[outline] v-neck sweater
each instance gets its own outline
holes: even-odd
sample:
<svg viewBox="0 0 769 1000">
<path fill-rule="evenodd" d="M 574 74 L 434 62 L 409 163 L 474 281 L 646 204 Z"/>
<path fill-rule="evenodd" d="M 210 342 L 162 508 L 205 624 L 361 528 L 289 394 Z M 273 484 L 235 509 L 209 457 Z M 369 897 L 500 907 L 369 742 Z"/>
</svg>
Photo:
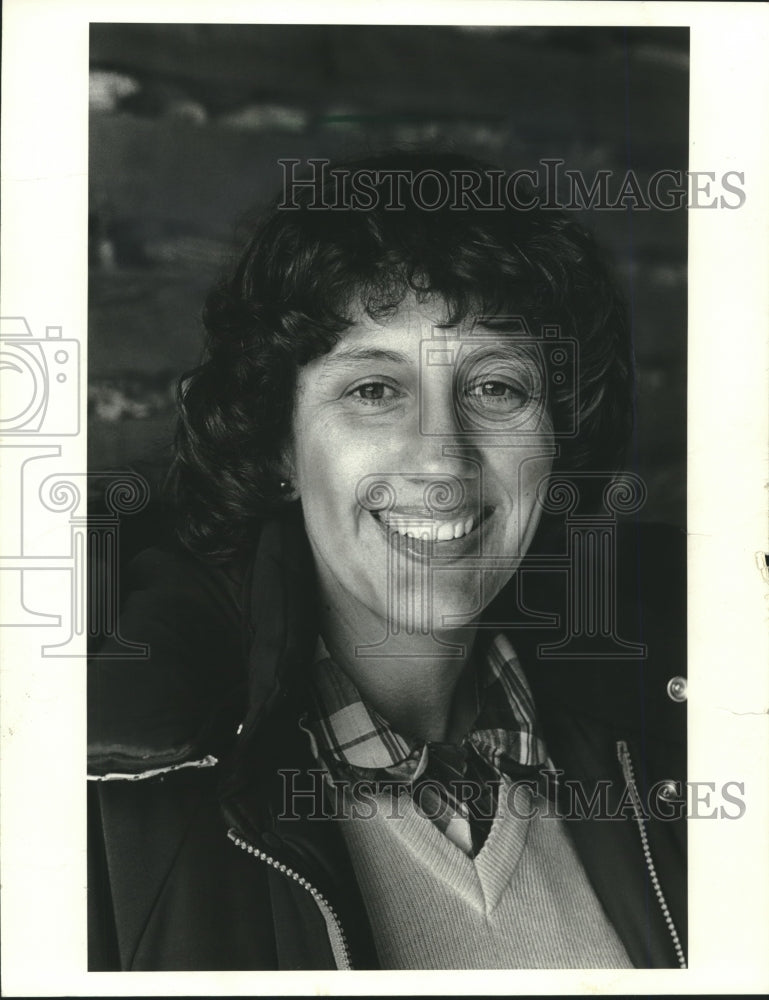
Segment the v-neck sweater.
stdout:
<svg viewBox="0 0 769 1000">
<path fill-rule="evenodd" d="M 547 814 L 547 801 L 532 797 L 529 788 L 519 787 L 513 796 L 509 780 L 501 789 L 497 811 L 488 838 L 476 858 L 469 857 L 416 809 L 409 796 L 376 795 L 374 815 L 351 817 L 340 822 L 368 913 L 383 969 L 447 969 L 632 968 L 624 948 L 593 892 L 561 820 Z"/>
</svg>

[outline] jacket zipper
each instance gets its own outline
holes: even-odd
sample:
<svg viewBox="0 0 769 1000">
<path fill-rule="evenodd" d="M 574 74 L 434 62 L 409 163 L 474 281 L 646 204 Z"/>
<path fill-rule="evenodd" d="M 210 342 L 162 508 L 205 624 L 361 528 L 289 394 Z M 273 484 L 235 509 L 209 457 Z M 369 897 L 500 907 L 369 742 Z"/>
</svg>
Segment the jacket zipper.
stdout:
<svg viewBox="0 0 769 1000">
<path fill-rule="evenodd" d="M 238 836 L 234 830 L 230 829 L 227 836 L 234 844 L 296 882 L 311 894 L 326 923 L 330 943 L 337 969 L 346 970 L 353 970 L 348 942 L 340 921 L 334 909 L 323 894 L 305 878 L 288 866 L 262 851 Z"/>
<path fill-rule="evenodd" d="M 679 967 L 683 969 L 687 968 L 686 958 L 674 923 L 669 911 L 659 880 L 651 853 L 645 826 L 646 818 L 643 813 L 641 801 L 635 779 L 633 764 L 626 741 L 617 741 L 617 754 L 627 786 L 631 794 L 635 819 L 639 832 L 646 865 L 651 877 L 651 881 L 659 904 L 673 942 L 674 948 L 678 959 Z"/>
</svg>

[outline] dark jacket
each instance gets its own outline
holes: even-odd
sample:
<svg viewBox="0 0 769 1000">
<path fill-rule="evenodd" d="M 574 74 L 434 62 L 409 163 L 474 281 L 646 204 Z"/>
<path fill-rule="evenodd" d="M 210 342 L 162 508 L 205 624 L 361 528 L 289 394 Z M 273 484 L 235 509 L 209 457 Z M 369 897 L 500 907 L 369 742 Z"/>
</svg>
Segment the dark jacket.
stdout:
<svg viewBox="0 0 769 1000">
<path fill-rule="evenodd" d="M 123 639 L 149 644 L 148 657 L 128 659 L 116 642 L 108 643 L 89 668 L 89 773 L 96 778 L 89 785 L 89 963 L 91 970 L 203 970 L 377 968 L 376 950 L 342 837 L 333 818 L 321 818 L 322 783 L 297 720 L 306 705 L 302 676 L 315 647 L 313 575 L 303 531 L 291 518 L 264 524 L 255 551 L 225 565 L 213 565 L 171 548 L 147 550 L 133 562 L 120 627 Z M 674 679 L 685 673 L 685 564 L 682 532 L 634 525 L 623 529 L 607 589 L 617 609 L 612 635 L 588 628 L 569 645 L 552 649 L 566 633 L 573 590 L 562 560 L 521 571 L 484 616 L 488 625 L 513 621 L 512 639 L 532 687 L 550 755 L 559 772 L 557 803 L 594 889 L 637 968 L 682 966 L 686 947 L 685 705 Z M 308 794 L 294 801 L 293 816 L 283 808 L 287 783 Z"/>
</svg>

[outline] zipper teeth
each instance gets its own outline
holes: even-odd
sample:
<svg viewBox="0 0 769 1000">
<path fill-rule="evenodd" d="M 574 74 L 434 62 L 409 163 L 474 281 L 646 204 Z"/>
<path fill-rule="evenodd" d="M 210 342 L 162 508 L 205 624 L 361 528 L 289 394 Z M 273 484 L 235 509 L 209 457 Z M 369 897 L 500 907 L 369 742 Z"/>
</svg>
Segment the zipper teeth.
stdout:
<svg viewBox="0 0 769 1000">
<path fill-rule="evenodd" d="M 235 845 L 295 881 L 311 895 L 321 910 L 327 924 L 335 930 L 339 940 L 342 964 L 337 960 L 338 968 L 349 970 L 353 968 L 351 961 L 349 946 L 343 928 L 334 908 L 322 893 L 305 878 L 291 868 L 239 837 L 233 830 L 228 830 L 228 837 Z M 332 949 L 337 959 L 337 949 L 332 939 Z"/>
<path fill-rule="evenodd" d="M 666 900 L 659 881 L 649 845 L 645 824 L 646 820 L 641 809 L 640 797 L 637 789 L 632 761 L 626 741 L 618 741 L 617 746 L 618 756 L 627 785 L 631 793 L 636 822 L 638 828 L 646 864 L 650 874 L 653 887 L 673 942 L 679 965 L 683 969 L 687 968 L 686 958 L 674 923 L 669 911 Z"/>
</svg>

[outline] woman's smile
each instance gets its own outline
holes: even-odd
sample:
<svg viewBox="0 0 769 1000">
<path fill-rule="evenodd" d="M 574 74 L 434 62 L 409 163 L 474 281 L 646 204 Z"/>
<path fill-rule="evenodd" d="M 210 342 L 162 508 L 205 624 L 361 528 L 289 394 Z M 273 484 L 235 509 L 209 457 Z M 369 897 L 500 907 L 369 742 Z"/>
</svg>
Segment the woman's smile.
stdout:
<svg viewBox="0 0 769 1000">
<path fill-rule="evenodd" d="M 465 555 L 478 554 L 479 535 L 494 512 L 494 507 L 486 506 L 479 512 L 459 511 L 449 516 L 438 516 L 433 512 L 413 508 L 370 512 L 389 544 L 398 551 L 422 558 L 452 558 Z"/>
</svg>

